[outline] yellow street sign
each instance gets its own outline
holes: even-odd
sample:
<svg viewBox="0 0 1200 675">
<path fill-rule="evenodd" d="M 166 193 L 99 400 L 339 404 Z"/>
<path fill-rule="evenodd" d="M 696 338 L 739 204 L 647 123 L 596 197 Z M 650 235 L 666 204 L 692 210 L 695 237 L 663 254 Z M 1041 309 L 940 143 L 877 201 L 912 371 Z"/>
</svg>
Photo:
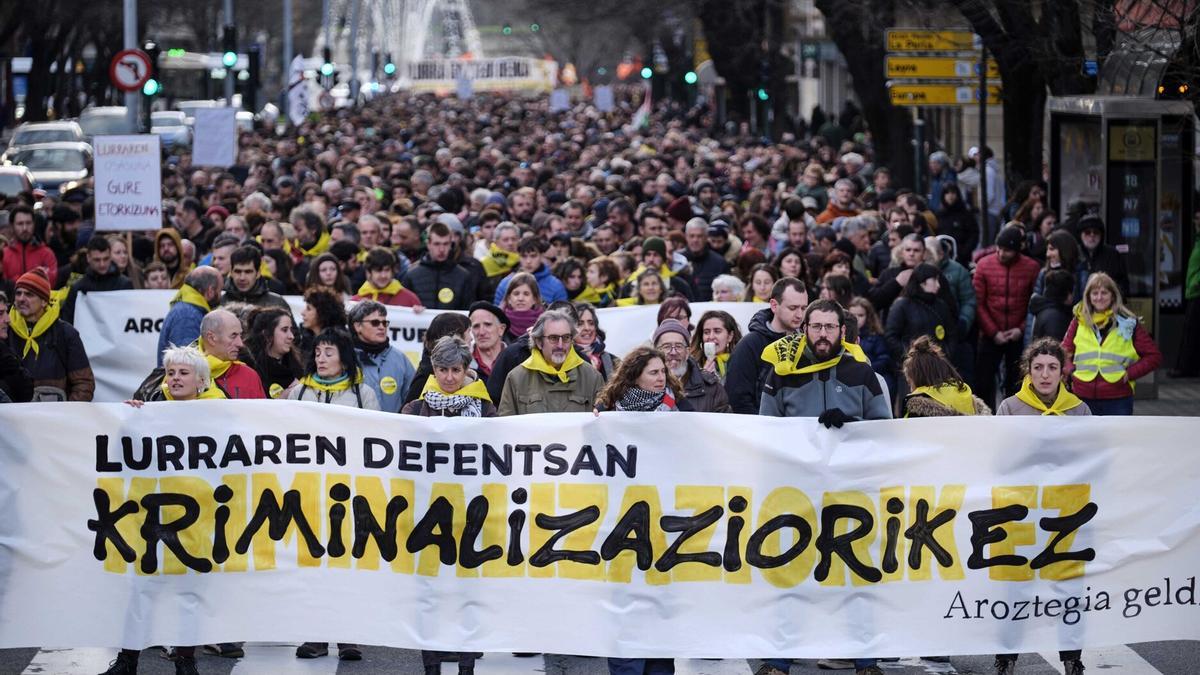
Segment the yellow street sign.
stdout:
<svg viewBox="0 0 1200 675">
<path fill-rule="evenodd" d="M 895 79 L 909 78 L 950 79 L 977 79 L 979 75 L 979 60 L 970 58 L 922 56 L 909 56 L 887 55 L 886 60 L 887 77 Z M 989 80 L 999 80 L 1000 76 L 997 62 L 989 58 L 987 76 Z"/>
<path fill-rule="evenodd" d="M 979 88 L 972 86 L 961 86 L 953 84 L 902 84 L 888 83 L 891 104 L 895 106 L 956 106 L 977 105 L 979 101 Z M 997 86 L 988 86 L 988 105 L 996 105 L 1000 103 L 1001 88 Z"/>
<path fill-rule="evenodd" d="M 977 36 L 969 31 L 961 30 L 937 30 L 903 29 L 891 28 L 886 31 L 887 49 L 892 52 L 967 51 L 978 50 L 981 46 L 981 42 Z"/>
</svg>

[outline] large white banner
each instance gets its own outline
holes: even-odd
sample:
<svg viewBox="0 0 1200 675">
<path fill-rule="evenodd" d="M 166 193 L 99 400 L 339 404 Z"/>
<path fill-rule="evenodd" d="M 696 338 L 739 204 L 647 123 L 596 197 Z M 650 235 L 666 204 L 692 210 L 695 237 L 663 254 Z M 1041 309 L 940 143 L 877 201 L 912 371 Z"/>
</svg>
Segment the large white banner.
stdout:
<svg viewBox="0 0 1200 675">
<path fill-rule="evenodd" d="M 863 422 L 828 431 L 812 420 L 646 413 L 567 414 L 478 420 L 411 417 L 287 401 L 204 401 L 128 407 L 118 404 L 44 403 L 0 407 L 0 542 L 0 647 L 199 644 L 229 641 L 333 641 L 445 650 L 693 657 L 803 657 L 1032 652 L 1157 640 L 1200 640 L 1195 591 L 1200 547 L 1200 511 L 1195 508 L 1200 458 L 1193 450 L 1198 424 L 1186 418 L 952 418 Z"/>
<path fill-rule="evenodd" d="M 123 135 L 119 136 L 99 136 L 94 139 L 95 198 L 96 229 L 104 231 L 155 230 L 162 227 L 161 160 L 160 138 L 156 135 Z"/>
<path fill-rule="evenodd" d="M 80 333 L 90 360 L 97 384 L 94 400 L 100 402 L 122 401 L 129 398 L 144 379 L 155 368 L 158 337 L 174 291 L 135 290 L 82 294 L 77 301 L 75 324 Z M 599 309 L 599 322 L 607 334 L 606 346 L 611 352 L 620 356 L 649 340 L 656 326 L 657 306 Z M 427 310 L 418 314 L 407 308 L 388 307 L 392 343 L 415 363 L 419 361 L 425 331 L 439 310 Z M 708 309 L 720 309 L 730 312 L 739 322 L 744 332 L 753 313 L 767 306 L 762 304 L 732 303 L 692 303 L 693 323 Z M 295 317 L 298 321 L 305 302 L 301 296 L 287 296 Z"/>
</svg>

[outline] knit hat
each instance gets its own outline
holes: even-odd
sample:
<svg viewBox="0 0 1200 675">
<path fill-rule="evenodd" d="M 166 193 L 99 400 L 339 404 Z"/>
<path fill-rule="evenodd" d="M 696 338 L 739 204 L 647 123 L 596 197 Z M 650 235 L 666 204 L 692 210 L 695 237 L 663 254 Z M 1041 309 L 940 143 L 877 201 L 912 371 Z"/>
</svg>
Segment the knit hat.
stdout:
<svg viewBox="0 0 1200 675">
<path fill-rule="evenodd" d="M 652 344 L 657 344 L 658 339 L 664 334 L 673 332 L 682 335 L 686 344 L 691 342 L 691 335 L 689 329 L 681 322 L 675 319 L 666 319 L 657 327 L 653 334 L 652 340 Z"/>
<path fill-rule="evenodd" d="M 484 310 L 494 315 L 501 324 L 505 326 L 506 330 L 510 327 L 511 323 L 509 318 L 500 307 L 490 302 L 484 301 L 477 301 L 469 306 L 468 313 L 468 317 L 478 310 Z"/>
<path fill-rule="evenodd" d="M 642 253 L 643 257 L 648 252 L 652 251 L 657 252 L 665 259 L 667 255 L 667 249 L 664 239 L 657 237 L 650 237 L 645 239 L 642 245 Z"/>
<path fill-rule="evenodd" d="M 1013 226 L 1005 226 L 996 237 L 996 246 L 1001 249 L 1020 252 L 1024 236 L 1020 228 Z"/>
<path fill-rule="evenodd" d="M 16 282 L 15 287 L 18 289 L 23 289 L 39 297 L 44 301 L 49 302 L 51 293 L 51 286 L 46 273 L 40 266 L 20 276 Z"/>
<path fill-rule="evenodd" d="M 1097 230 L 1103 234 L 1105 230 L 1104 222 L 1098 217 L 1094 215 L 1088 215 L 1080 220 L 1077 228 L 1080 233 L 1090 229 Z"/>
<path fill-rule="evenodd" d="M 685 222 L 691 218 L 693 214 L 690 202 L 688 198 L 684 196 L 673 200 L 667 207 L 666 212 L 668 216 L 678 221 Z"/>
<path fill-rule="evenodd" d="M 214 214 L 219 215 L 223 218 L 228 218 L 230 214 L 228 210 L 224 206 L 218 205 L 214 205 L 209 207 L 205 213 L 205 217 L 211 218 Z"/>
</svg>

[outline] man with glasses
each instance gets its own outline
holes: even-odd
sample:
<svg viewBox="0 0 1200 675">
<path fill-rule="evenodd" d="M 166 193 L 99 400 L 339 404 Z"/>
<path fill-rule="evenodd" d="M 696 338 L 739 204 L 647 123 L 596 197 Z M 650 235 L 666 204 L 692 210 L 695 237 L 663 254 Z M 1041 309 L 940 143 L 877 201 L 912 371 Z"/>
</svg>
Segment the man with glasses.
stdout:
<svg viewBox="0 0 1200 675">
<path fill-rule="evenodd" d="M 413 365 L 403 352 L 391 345 L 389 332 L 390 326 L 386 308 L 382 303 L 371 300 L 362 300 L 349 313 L 349 322 L 354 332 L 354 345 L 363 377 L 363 383 L 374 390 L 382 411 L 399 413 L 404 403 L 405 396 L 411 386 L 415 373 Z"/>
<path fill-rule="evenodd" d="M 716 374 L 705 371 L 689 352 L 691 334 L 687 325 L 677 319 L 665 319 L 653 333 L 653 345 L 664 354 L 666 367 L 679 379 L 684 391 L 674 393 L 677 400 L 687 400 L 691 405 L 692 409 L 698 412 L 732 412 L 726 393 Z"/>
<path fill-rule="evenodd" d="M 604 383 L 599 373 L 572 348 L 577 330 L 576 322 L 568 312 L 559 310 L 548 310 L 539 317 L 530 332 L 530 356 L 508 374 L 503 386 L 499 408 L 499 416 L 554 412 L 590 412 Z"/>
<path fill-rule="evenodd" d="M 818 300 L 809 305 L 805 311 L 802 332 L 785 336 L 763 349 L 762 360 L 773 365 L 761 392 L 759 414 L 780 417 L 814 417 L 827 428 L 839 428 L 849 421 L 891 419 L 890 403 L 869 361 L 858 346 L 845 341 L 846 313 L 836 301 Z M 755 675 L 782 675 L 788 672 L 790 659 L 767 659 Z M 873 659 L 853 659 L 857 675 L 883 675 Z"/>
</svg>

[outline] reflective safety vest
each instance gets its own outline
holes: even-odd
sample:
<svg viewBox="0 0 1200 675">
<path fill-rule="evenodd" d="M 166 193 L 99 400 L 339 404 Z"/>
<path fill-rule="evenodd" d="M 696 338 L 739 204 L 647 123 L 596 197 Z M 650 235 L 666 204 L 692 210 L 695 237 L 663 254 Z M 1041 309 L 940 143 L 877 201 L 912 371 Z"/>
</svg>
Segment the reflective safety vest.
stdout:
<svg viewBox="0 0 1200 675">
<path fill-rule="evenodd" d="M 1073 376 L 1084 382 L 1092 382 L 1098 374 L 1108 383 L 1118 383 L 1125 377 L 1126 369 L 1140 358 L 1133 345 L 1133 332 L 1137 325 L 1137 319 L 1119 316 L 1113 316 L 1117 324 L 1100 340 L 1098 332 L 1080 323 L 1074 339 L 1075 349 L 1074 360 L 1075 370 Z"/>
</svg>

